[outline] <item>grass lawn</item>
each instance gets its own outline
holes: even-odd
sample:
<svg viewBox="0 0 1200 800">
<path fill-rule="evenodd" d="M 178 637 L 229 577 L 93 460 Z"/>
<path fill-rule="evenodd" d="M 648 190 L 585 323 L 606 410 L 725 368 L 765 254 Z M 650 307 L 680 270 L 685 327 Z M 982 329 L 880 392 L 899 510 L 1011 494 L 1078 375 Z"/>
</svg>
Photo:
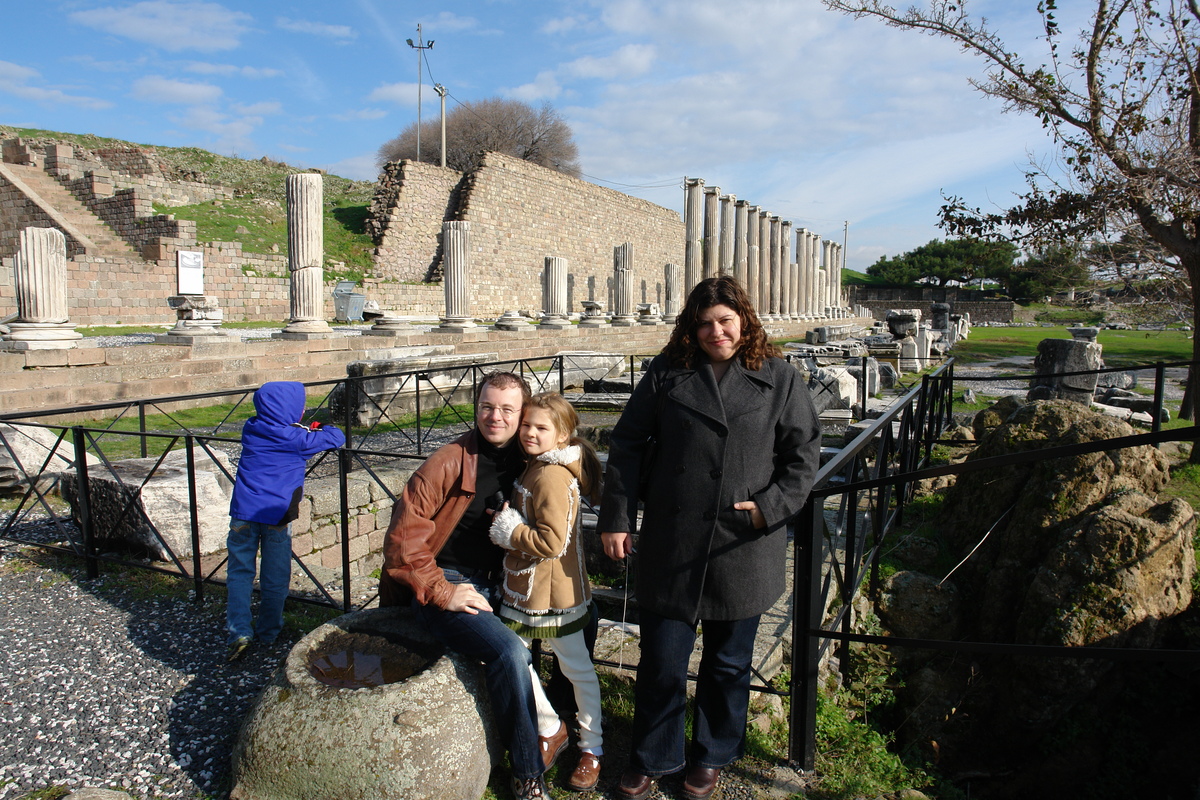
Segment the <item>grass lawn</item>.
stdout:
<svg viewBox="0 0 1200 800">
<path fill-rule="evenodd" d="M 1104 347 L 1103 355 L 1105 363 L 1110 367 L 1149 364 L 1159 361 L 1174 362 L 1191 360 L 1193 342 L 1187 332 L 1176 330 L 1146 331 L 1101 330 L 1097 340 Z M 1071 334 L 1063 327 L 1003 328 L 980 327 L 971 329 L 969 338 L 957 343 L 951 352 L 957 361 L 966 364 L 1001 360 L 1018 356 L 1036 356 L 1038 343 L 1047 338 L 1071 339 Z"/>
</svg>

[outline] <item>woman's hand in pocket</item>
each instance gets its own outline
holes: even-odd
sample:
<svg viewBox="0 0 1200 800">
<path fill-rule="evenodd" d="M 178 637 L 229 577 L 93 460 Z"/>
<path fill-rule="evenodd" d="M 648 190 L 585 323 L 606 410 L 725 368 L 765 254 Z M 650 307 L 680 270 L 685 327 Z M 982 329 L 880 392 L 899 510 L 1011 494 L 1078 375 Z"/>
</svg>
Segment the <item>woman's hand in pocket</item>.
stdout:
<svg viewBox="0 0 1200 800">
<path fill-rule="evenodd" d="M 751 516 L 751 521 L 755 529 L 762 529 L 766 527 L 766 521 L 756 502 L 749 500 L 735 503 L 733 508 L 743 511 L 749 511 Z"/>
</svg>

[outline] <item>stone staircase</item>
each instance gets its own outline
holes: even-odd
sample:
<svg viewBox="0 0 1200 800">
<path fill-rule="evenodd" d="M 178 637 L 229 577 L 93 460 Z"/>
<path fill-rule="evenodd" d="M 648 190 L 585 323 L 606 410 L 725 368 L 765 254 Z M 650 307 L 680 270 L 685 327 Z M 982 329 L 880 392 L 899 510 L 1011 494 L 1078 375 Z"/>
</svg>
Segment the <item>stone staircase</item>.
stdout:
<svg viewBox="0 0 1200 800">
<path fill-rule="evenodd" d="M 59 223 L 66 233 L 77 240 L 82 253 L 91 256 L 138 258 L 138 253 L 85 205 L 55 179 L 37 166 L 6 163 L 0 167 L 36 202 Z"/>
</svg>

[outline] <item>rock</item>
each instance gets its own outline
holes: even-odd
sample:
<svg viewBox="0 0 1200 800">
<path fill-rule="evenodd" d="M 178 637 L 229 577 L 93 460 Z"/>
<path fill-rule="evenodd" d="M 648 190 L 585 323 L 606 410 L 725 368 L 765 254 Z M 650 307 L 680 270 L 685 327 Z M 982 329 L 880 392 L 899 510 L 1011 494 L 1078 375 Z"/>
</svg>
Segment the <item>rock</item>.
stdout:
<svg viewBox="0 0 1200 800">
<path fill-rule="evenodd" d="M 915 334 L 921 317 L 921 311 L 917 309 L 892 309 L 887 312 L 885 321 L 891 334 L 896 338 L 903 338 Z"/>
<path fill-rule="evenodd" d="M 972 405 L 977 402 L 977 396 L 974 390 L 969 388 L 964 390 L 961 396 L 961 401 L 965 404 Z"/>
<path fill-rule="evenodd" d="M 951 640 L 955 638 L 962 618 L 957 587 L 949 582 L 939 584 L 938 579 L 920 572 L 906 570 L 895 573 L 884 582 L 878 609 L 882 622 L 895 636 Z"/>
<path fill-rule="evenodd" d="M 441 648 L 406 609 L 373 609 L 349 614 L 318 627 L 293 647 L 285 664 L 259 696 L 240 730 L 233 754 L 233 800 L 362 800 L 435 800 L 480 797 L 503 750 L 491 716 L 482 669 L 477 662 Z M 336 655 L 355 651 L 356 661 L 373 662 L 381 672 L 388 664 L 418 670 L 402 680 L 360 688 L 343 688 L 318 681 L 319 667 L 344 663 Z"/>
<path fill-rule="evenodd" d="M 37 478 L 39 491 L 44 492 L 52 488 L 61 472 L 74 469 L 74 445 L 69 433 L 60 443 L 57 430 L 30 425 L 0 424 L 0 496 L 23 494 L 28 488 L 32 479 Z M 96 464 L 98 459 L 88 455 L 88 464 Z"/>
<path fill-rule="evenodd" d="M 89 469 L 89 512 L 98 542 L 142 549 L 158 560 L 170 560 L 171 554 L 180 559 L 192 556 L 190 487 L 185 450 L 173 450 L 159 463 L 156 457 L 112 461 L 111 468 Z M 199 528 L 200 554 L 212 554 L 224 548 L 229 528 L 228 510 L 233 486 L 233 469 L 228 455 L 214 449 L 211 454 L 197 448 L 195 455 L 195 489 Z M 81 523 L 77 475 L 66 471 L 61 478 L 61 494 L 71 505 L 75 524 Z"/>
<path fill-rule="evenodd" d="M 977 413 L 972 422 L 972 428 L 976 440 L 981 440 L 1006 421 L 1017 410 L 1026 404 L 1021 399 L 1015 396 L 1007 396 L 1001 398 L 991 406 Z"/>
<path fill-rule="evenodd" d="M 939 546 L 936 541 L 922 536 L 908 535 L 903 538 L 895 546 L 893 555 L 902 563 L 918 570 L 926 571 L 933 567 L 939 557 Z"/>
<path fill-rule="evenodd" d="M 972 428 L 961 425 L 955 425 L 943 433 L 943 439 L 948 441 L 965 442 L 975 441 L 975 434 Z"/>
<path fill-rule="evenodd" d="M 132 796 L 126 792 L 100 788 L 87 787 L 75 791 L 65 796 L 67 800 L 132 800 Z"/>
<path fill-rule="evenodd" d="M 1104 373 L 1098 376 L 1097 385 L 1103 387 L 1114 387 L 1127 390 L 1132 389 L 1137 386 L 1137 378 L 1134 372 L 1122 372 Z"/>
</svg>

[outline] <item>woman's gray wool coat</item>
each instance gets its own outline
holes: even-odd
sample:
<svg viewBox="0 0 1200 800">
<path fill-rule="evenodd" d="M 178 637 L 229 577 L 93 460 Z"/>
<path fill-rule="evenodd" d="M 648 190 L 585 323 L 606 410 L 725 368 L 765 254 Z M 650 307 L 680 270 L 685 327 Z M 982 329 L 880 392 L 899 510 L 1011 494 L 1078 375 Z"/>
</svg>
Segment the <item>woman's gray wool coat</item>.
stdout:
<svg viewBox="0 0 1200 800">
<path fill-rule="evenodd" d="M 599 532 L 634 532 L 642 457 L 652 434 L 658 442 L 646 487 L 642 527 L 637 541 L 635 586 L 638 605 L 665 617 L 694 623 L 701 619 L 730 620 L 750 618 L 769 609 L 785 589 L 786 524 L 804 505 L 818 467 L 821 429 L 806 385 L 797 369 L 780 358 L 769 358 L 760 370 L 751 370 L 735 358 L 719 385 L 707 360 L 692 368 L 672 368 L 662 354 L 654 359 L 613 430 L 598 525 Z M 750 512 L 733 509 L 734 502 L 754 500 L 768 523 L 764 529 L 754 529 Z"/>
</svg>

